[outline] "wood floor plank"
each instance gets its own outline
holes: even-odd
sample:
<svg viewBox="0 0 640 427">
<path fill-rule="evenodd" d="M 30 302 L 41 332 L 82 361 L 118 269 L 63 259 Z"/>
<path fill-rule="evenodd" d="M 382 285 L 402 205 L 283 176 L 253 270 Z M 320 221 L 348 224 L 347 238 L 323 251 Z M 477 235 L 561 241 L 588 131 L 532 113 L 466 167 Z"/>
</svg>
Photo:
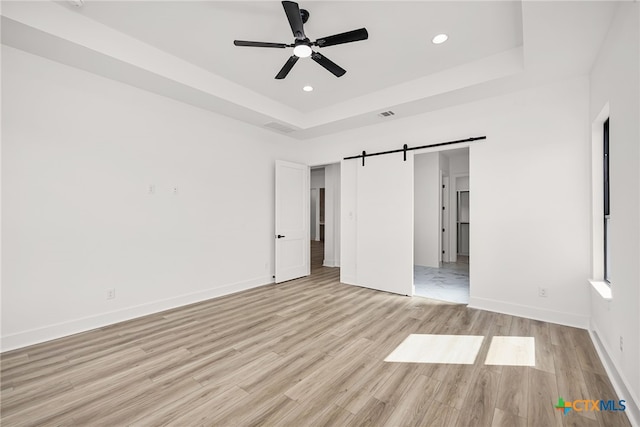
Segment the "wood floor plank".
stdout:
<svg viewBox="0 0 640 427">
<path fill-rule="evenodd" d="M 495 408 L 493 417 L 491 427 L 527 427 L 527 419 L 522 417 L 517 416 L 510 412 L 508 412 L 498 408 Z"/>
<path fill-rule="evenodd" d="M 563 416 L 563 425 L 566 427 L 597 427 L 602 425 L 598 421 L 587 418 L 580 416 L 576 416 L 575 414 L 572 416 Z M 603 424 L 604 427 L 607 427 L 611 424 Z"/>
<path fill-rule="evenodd" d="M 419 377 L 416 364 L 405 363 L 401 363 L 399 367 L 391 374 L 387 380 L 373 395 L 379 401 L 384 402 L 394 407 L 397 407 L 413 384 Z"/>
<path fill-rule="evenodd" d="M 204 425 L 211 425 L 212 421 L 219 413 L 219 408 L 227 408 L 236 402 L 247 397 L 249 394 L 235 386 L 231 386 L 227 388 L 221 388 L 214 386 L 197 395 L 197 398 L 192 400 L 187 404 L 180 405 L 179 411 L 167 413 L 160 423 L 169 426 Z"/>
<path fill-rule="evenodd" d="M 280 425 L 280 420 L 297 408 L 298 403 L 281 394 L 277 394 L 274 398 L 264 403 L 264 405 L 258 406 L 258 408 L 250 407 L 247 416 L 240 421 L 239 425 L 250 427 L 259 426 L 273 426 Z"/>
<path fill-rule="evenodd" d="M 420 374 L 410 385 L 406 391 L 398 401 L 396 406 L 391 415 L 384 424 L 386 427 L 405 426 L 422 425 L 426 422 L 425 419 L 427 412 L 433 402 L 432 398 L 433 394 L 440 385 L 440 382 L 424 376 Z"/>
<path fill-rule="evenodd" d="M 334 405 L 329 405 L 329 406 L 316 417 L 315 417 L 308 422 L 310 426 L 324 427 L 345 426 L 352 424 L 355 416 L 349 412 L 341 408 Z M 283 425 L 305 425 L 305 423 L 299 424 L 291 424 L 283 423 Z"/>
<path fill-rule="evenodd" d="M 532 320 L 521 317 L 513 317 L 510 329 L 509 336 L 531 336 L 531 326 Z"/>
<path fill-rule="evenodd" d="M 596 374 L 607 375 L 602 364 L 592 343 L 587 336 L 577 342 L 575 348 L 578 358 L 578 360 L 583 370 L 586 370 Z"/>
<path fill-rule="evenodd" d="M 618 398 L 609 379 L 604 375 L 594 373 L 589 370 L 583 370 L 582 372 L 589 392 L 589 396 L 594 396 L 598 399 L 601 399 L 607 401 L 612 400 L 617 403 L 619 398 Z M 619 411 L 597 411 L 594 412 L 599 423 L 603 426 L 610 427 L 626 427 L 631 426 L 629 420 L 623 412 Z"/>
<path fill-rule="evenodd" d="M 574 331 L 576 328 L 550 323 L 549 325 L 550 337 L 553 345 L 566 346 L 570 347 L 574 347 L 575 343 L 573 339 Z"/>
<path fill-rule="evenodd" d="M 527 425 L 531 427 L 544 426 L 562 426 L 562 415 L 554 407 L 558 397 L 558 390 L 555 375 L 533 368 L 529 368 L 529 382 L 528 405 Z"/>
<path fill-rule="evenodd" d="M 430 427 L 452 427 L 457 425 L 457 421 L 459 414 L 458 410 L 442 403 L 434 401 L 429 407 L 424 417 L 422 425 Z"/>
<path fill-rule="evenodd" d="M 471 384 L 475 379 L 474 374 L 478 371 L 474 365 L 448 365 L 449 372 L 446 378 L 436 392 L 434 398 L 437 401 L 448 405 L 459 410 L 465 405 L 465 399 Z"/>
<path fill-rule="evenodd" d="M 358 413 L 351 420 L 346 426 L 357 426 L 361 427 L 366 426 L 375 426 L 384 425 L 389 417 L 390 417 L 395 408 L 391 405 L 385 402 L 379 400 L 374 397 L 372 397 Z"/>
<path fill-rule="evenodd" d="M 314 242 L 312 276 L 279 284 L 268 285 L 0 354 L 0 423 L 4 426 L 116 426 L 199 425 L 232 426 L 266 425 L 283 426 L 415 425 L 424 426 L 570 426 L 574 425 L 629 426 L 623 412 L 607 411 L 562 415 L 553 406 L 562 393 L 567 400 L 586 398 L 618 400 L 587 331 L 417 297 L 410 298 L 339 283 L 339 269 L 322 267 L 322 242 Z M 474 364 L 467 365 L 384 362 L 385 357 L 411 334 L 479 335 L 484 338 Z M 533 336 L 536 340 L 536 368 L 484 364 L 492 336 Z"/>
<path fill-rule="evenodd" d="M 299 404 L 280 419 L 279 424 L 283 426 L 323 425 L 325 425 L 327 419 L 337 417 L 345 419 L 351 419 L 348 417 L 353 415 L 334 404 L 321 400 L 317 399 L 307 404 Z M 334 425 L 344 425 L 342 423 Z"/>
<path fill-rule="evenodd" d="M 581 366 L 578 359 L 577 353 L 574 346 L 569 345 L 552 345 L 552 349 L 554 360 L 554 365 L 556 372 L 581 371 Z"/>
<path fill-rule="evenodd" d="M 145 383 L 134 391 L 129 392 L 120 400 L 113 402 L 115 407 L 106 413 L 100 416 L 101 424 L 114 426 L 125 425 L 133 419 L 143 414 L 148 417 L 160 409 L 173 402 L 181 396 L 202 390 L 202 386 L 190 377 L 186 377 L 171 381 L 163 382 Z M 73 420 L 76 425 L 91 425 L 97 413 L 94 407 L 89 406 L 73 413 Z"/>
<path fill-rule="evenodd" d="M 555 373 L 554 354 L 553 356 L 552 342 L 548 323 L 537 321 L 531 321 L 531 334 L 535 339 L 535 368 L 551 373 Z"/>
<path fill-rule="evenodd" d="M 359 413 L 365 405 L 378 391 L 388 380 L 398 368 L 399 364 L 385 362 L 381 360 L 376 360 L 370 368 L 360 376 L 358 382 L 351 387 L 345 389 L 338 394 L 336 398 L 335 404 L 343 408 L 353 414 Z"/>
<path fill-rule="evenodd" d="M 571 366 L 558 365 L 556 372 L 556 377 L 559 397 L 563 397 L 567 400 L 580 399 L 588 399 L 590 394 L 586 385 L 582 371 Z M 596 417 L 595 413 L 591 411 L 585 411 L 574 415 L 588 418 L 595 421 Z M 553 346 L 554 352 L 557 354 L 562 354 L 565 352 L 558 346 Z"/>
<path fill-rule="evenodd" d="M 505 414 L 511 414 L 519 418 L 526 419 L 528 411 L 527 404 L 528 404 L 529 380 L 529 369 L 525 367 L 508 366 L 503 368 L 498 389 L 498 394 L 496 408 L 501 410 Z"/>
<path fill-rule="evenodd" d="M 323 366 L 313 371 L 306 377 L 285 392 L 285 395 L 294 400 L 312 399 L 316 392 L 327 384 L 336 381 L 338 378 L 349 370 L 357 366 L 356 355 L 361 354 L 364 350 L 372 344 L 367 338 L 362 338 L 357 340 L 340 354 L 336 356 Z"/>
<path fill-rule="evenodd" d="M 3 394 L 0 403 L 0 411 L 4 417 L 22 411 L 28 411 L 32 406 L 34 401 L 46 401 L 58 395 L 71 391 L 74 387 L 71 383 L 65 380 L 49 382 L 45 384 L 41 382 L 30 386 L 26 386 L 16 390 L 16 392 L 8 395 Z"/>
<path fill-rule="evenodd" d="M 490 426 L 494 413 L 498 391 L 499 379 L 499 375 L 488 368 L 482 367 L 478 371 L 465 399 L 466 403 L 460 412 L 457 423 L 459 427 L 470 426 Z"/>
</svg>

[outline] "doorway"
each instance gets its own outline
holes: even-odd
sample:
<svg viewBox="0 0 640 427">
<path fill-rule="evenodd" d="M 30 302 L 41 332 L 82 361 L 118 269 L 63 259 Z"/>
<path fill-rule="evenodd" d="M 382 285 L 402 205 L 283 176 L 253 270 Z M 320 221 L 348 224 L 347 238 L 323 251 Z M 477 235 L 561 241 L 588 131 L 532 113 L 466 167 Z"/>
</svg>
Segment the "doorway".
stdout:
<svg viewBox="0 0 640 427">
<path fill-rule="evenodd" d="M 310 168 L 310 211 L 311 263 L 312 267 L 339 267 L 340 261 L 340 164 L 331 164 L 314 166 Z"/>
<path fill-rule="evenodd" d="M 469 259 L 470 255 L 470 213 L 471 213 L 469 180 L 469 148 L 458 149 L 415 155 L 414 208 L 414 279 L 415 295 L 443 301 L 468 305 L 470 293 Z"/>
</svg>

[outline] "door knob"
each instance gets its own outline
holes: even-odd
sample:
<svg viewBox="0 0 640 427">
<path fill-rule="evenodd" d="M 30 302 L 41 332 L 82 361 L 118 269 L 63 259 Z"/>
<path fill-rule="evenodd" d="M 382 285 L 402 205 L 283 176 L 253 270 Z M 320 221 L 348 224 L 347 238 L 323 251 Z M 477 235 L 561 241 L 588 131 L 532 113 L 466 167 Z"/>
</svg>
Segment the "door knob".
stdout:
<svg viewBox="0 0 640 427">
<path fill-rule="evenodd" d="M 283 235 L 278 234 L 277 237 L 278 239 L 286 237 Z"/>
</svg>

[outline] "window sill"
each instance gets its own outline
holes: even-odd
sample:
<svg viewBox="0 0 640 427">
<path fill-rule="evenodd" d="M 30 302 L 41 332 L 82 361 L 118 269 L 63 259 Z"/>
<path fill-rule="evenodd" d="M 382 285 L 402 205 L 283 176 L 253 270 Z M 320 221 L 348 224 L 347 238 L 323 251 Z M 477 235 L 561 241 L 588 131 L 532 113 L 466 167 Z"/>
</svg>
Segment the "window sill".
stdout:
<svg viewBox="0 0 640 427">
<path fill-rule="evenodd" d="M 612 293 L 610 285 L 607 282 L 599 280 L 589 280 L 591 285 L 598 293 L 604 300 L 611 301 L 612 299 Z"/>
</svg>

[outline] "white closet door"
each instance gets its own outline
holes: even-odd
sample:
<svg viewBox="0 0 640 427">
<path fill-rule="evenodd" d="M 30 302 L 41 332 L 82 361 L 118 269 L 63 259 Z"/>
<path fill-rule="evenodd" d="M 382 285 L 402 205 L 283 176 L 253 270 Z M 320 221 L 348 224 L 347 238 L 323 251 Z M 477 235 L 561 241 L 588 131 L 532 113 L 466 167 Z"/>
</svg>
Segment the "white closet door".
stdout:
<svg viewBox="0 0 640 427">
<path fill-rule="evenodd" d="M 414 172 L 413 153 L 409 151 L 405 162 L 401 153 L 366 158 L 364 168 L 360 159 L 350 161 L 359 163 L 357 167 L 357 257 L 356 265 L 358 285 L 374 289 L 405 295 L 413 295 L 413 204 Z"/>
</svg>

